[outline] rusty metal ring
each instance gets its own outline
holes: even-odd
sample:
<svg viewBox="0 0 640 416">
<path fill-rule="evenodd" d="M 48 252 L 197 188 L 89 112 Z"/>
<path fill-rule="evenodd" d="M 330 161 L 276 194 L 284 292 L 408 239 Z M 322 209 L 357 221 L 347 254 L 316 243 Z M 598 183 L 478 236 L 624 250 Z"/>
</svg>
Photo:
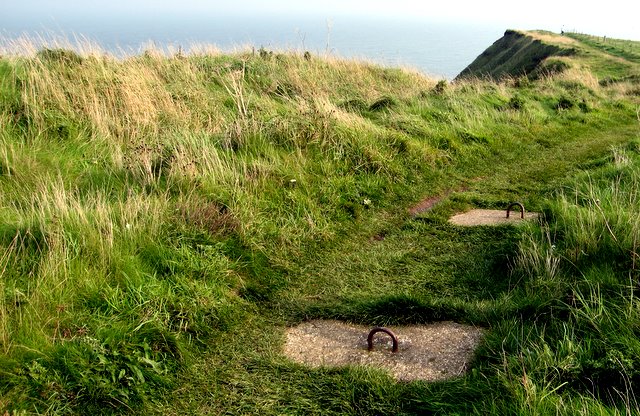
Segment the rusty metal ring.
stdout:
<svg viewBox="0 0 640 416">
<path fill-rule="evenodd" d="M 509 218 L 510 216 L 510 212 L 512 207 L 516 206 L 520 207 L 521 213 L 520 211 L 521 216 L 520 214 L 521 219 L 525 219 L 524 218 L 525 209 L 523 204 L 519 202 L 515 202 L 513 203 L 512 203 L 508 206 L 506 214 L 506 218 Z"/>
<path fill-rule="evenodd" d="M 392 331 L 387 328 L 383 327 L 374 327 L 370 332 L 367 339 L 368 347 L 369 351 L 373 350 L 373 338 L 375 334 L 379 332 L 383 332 L 389 335 L 392 339 L 393 344 L 392 349 L 394 353 L 398 351 L 398 340 L 396 336 Z"/>
</svg>

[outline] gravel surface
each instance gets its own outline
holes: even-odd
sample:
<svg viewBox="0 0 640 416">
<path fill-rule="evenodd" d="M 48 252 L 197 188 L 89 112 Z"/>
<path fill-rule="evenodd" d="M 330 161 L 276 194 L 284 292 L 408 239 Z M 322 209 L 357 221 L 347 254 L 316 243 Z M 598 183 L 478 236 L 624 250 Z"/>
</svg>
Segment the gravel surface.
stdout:
<svg viewBox="0 0 640 416">
<path fill-rule="evenodd" d="M 284 348 L 285 355 L 293 361 L 314 367 L 330 366 L 364 365 L 386 369 L 397 379 L 403 381 L 421 380 L 438 381 L 460 376 L 466 371 L 468 363 L 482 338 L 483 330 L 472 326 L 463 325 L 452 322 L 442 322 L 426 325 L 420 325 L 389 327 L 397 336 L 399 344 L 398 352 L 392 353 L 392 341 L 389 335 L 382 333 L 377 333 L 374 338 L 374 350 L 368 351 L 367 345 L 367 336 L 372 327 L 345 323 L 331 320 L 314 320 L 287 329 L 287 338 Z"/>
<path fill-rule="evenodd" d="M 465 226 L 492 225 L 496 225 L 510 223 L 517 223 L 522 222 L 520 211 L 512 211 L 509 218 L 506 218 L 506 210 L 500 210 L 474 209 L 470 211 L 453 216 L 448 220 L 453 224 Z M 533 212 L 525 212 L 524 220 L 528 220 L 538 218 L 540 214 Z"/>
</svg>

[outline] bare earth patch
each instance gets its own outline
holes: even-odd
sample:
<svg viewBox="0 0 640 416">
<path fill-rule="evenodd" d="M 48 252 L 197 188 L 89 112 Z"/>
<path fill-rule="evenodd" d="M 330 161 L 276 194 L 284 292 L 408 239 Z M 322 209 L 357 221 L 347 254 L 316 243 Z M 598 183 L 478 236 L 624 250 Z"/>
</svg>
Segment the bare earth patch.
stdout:
<svg viewBox="0 0 640 416">
<path fill-rule="evenodd" d="M 388 335 L 380 333 L 376 334 L 374 340 L 374 349 L 368 352 L 367 337 L 372 327 L 368 326 L 349 324 L 332 320 L 314 320 L 287 329 L 284 353 L 291 360 L 314 367 L 358 365 L 371 366 L 386 369 L 399 381 L 411 381 L 416 380 L 439 381 L 462 375 L 466 371 L 468 363 L 480 341 L 483 333 L 483 329 L 451 322 L 441 322 L 433 324 L 389 327 L 398 337 L 398 353 L 391 352 L 392 342 Z"/>
<path fill-rule="evenodd" d="M 573 45 L 578 44 L 578 41 L 572 38 L 565 36 L 554 34 L 546 34 L 533 31 L 527 31 L 526 34 L 534 38 L 550 44 Z"/>
<path fill-rule="evenodd" d="M 511 223 L 519 223 L 525 220 L 534 219 L 539 217 L 539 213 L 531 212 L 525 212 L 523 220 L 519 211 L 515 211 L 511 212 L 510 217 L 506 218 L 506 210 L 496 210 L 476 209 L 467 212 L 455 215 L 448 220 L 455 225 L 469 226 L 488 225 L 497 225 Z"/>
<path fill-rule="evenodd" d="M 441 196 L 435 196 L 424 199 L 415 205 L 409 208 L 410 215 L 414 217 L 419 214 L 431 210 L 433 206 L 440 202 L 444 198 Z"/>
</svg>

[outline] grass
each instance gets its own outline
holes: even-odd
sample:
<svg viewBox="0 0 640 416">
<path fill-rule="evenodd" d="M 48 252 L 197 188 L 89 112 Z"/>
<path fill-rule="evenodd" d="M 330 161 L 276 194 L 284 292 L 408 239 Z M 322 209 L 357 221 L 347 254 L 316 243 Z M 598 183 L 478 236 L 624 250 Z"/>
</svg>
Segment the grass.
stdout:
<svg viewBox="0 0 640 416">
<path fill-rule="evenodd" d="M 612 55 L 620 57 L 635 63 L 640 63 L 640 43 L 636 41 L 602 37 L 576 33 L 567 33 L 567 35 L 586 44 L 603 50 Z"/>
<path fill-rule="evenodd" d="M 0 61 L 0 411 L 22 414 L 209 414 L 412 414 L 430 412 L 444 414 L 620 414 L 637 410 L 637 266 L 638 105 L 632 78 L 601 84 L 587 67 L 531 80 L 437 82 L 415 73 L 333 58 L 283 53 L 202 53 L 167 55 L 154 51 L 119 60 L 96 50 L 39 49 L 26 46 L 17 54 L 8 52 Z M 311 318 L 334 318 L 373 325 L 451 320 L 488 327 L 487 336 L 468 375 L 448 382 L 399 384 L 378 369 L 308 369 L 286 360 L 280 353 L 284 327 Z M 502 208 L 514 199 L 545 213 L 544 222 L 526 227 L 460 228 L 445 221 L 451 213 L 473 207 Z M 425 197 L 443 196 L 434 210 L 411 218 L 406 209 Z"/>
</svg>

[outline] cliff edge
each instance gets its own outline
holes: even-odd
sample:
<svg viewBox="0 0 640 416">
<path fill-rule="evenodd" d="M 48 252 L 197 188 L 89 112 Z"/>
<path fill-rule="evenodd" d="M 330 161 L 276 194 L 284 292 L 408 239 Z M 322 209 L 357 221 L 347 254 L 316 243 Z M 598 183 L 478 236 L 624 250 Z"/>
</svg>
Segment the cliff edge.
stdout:
<svg viewBox="0 0 640 416">
<path fill-rule="evenodd" d="M 507 30 L 502 38 L 496 41 L 459 74 L 456 79 L 475 77 L 499 79 L 505 77 L 527 75 L 536 75 L 541 72 L 544 66 L 543 62 L 548 58 L 554 56 L 570 56 L 576 51 L 571 46 L 571 42 L 563 42 L 562 39 L 570 39 L 557 36 L 548 35 L 538 32 L 527 32 L 512 30 Z"/>
</svg>

